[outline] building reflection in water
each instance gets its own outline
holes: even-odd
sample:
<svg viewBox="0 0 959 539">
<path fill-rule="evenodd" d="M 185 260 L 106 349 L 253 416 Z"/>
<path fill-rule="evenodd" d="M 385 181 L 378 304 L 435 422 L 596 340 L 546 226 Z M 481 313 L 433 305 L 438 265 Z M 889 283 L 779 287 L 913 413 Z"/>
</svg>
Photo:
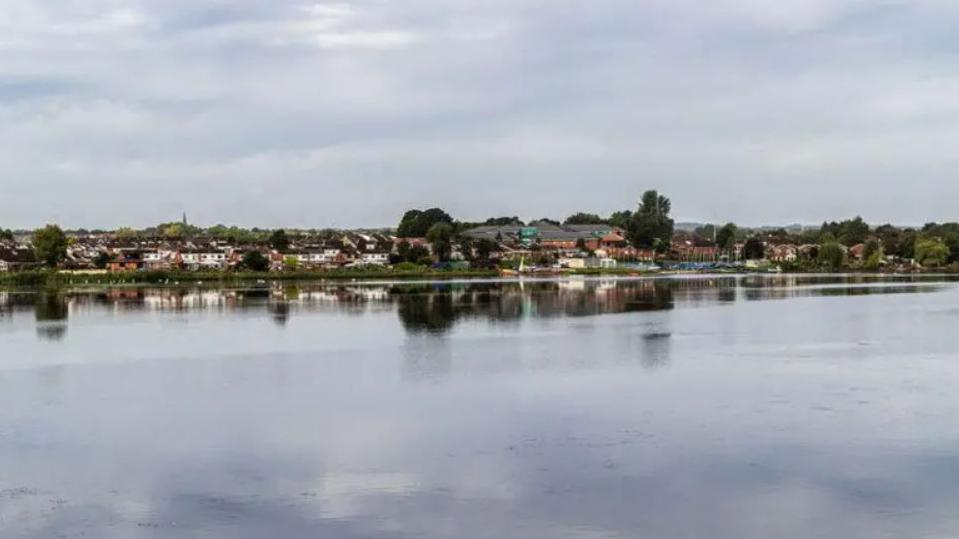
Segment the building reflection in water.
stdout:
<svg viewBox="0 0 959 539">
<path fill-rule="evenodd" d="M 20 311 L 34 310 L 38 337 L 53 340 L 64 339 L 70 316 L 81 316 L 90 311 L 108 311 L 118 314 L 142 311 L 180 313 L 203 312 L 265 312 L 281 327 L 299 313 L 328 311 L 351 315 L 389 311 L 395 312 L 404 330 L 410 335 L 441 336 L 463 321 L 484 321 L 491 324 L 515 324 L 526 319 L 547 319 L 561 317 L 582 317 L 621 313 L 668 311 L 676 308 L 718 305 L 739 301 L 775 300 L 795 297 L 935 291 L 948 283 L 915 277 L 785 275 L 781 276 L 699 276 L 679 278 L 530 280 L 505 282 L 485 281 L 438 283 L 395 283 L 385 284 L 273 283 L 232 288 L 204 287 L 129 287 L 91 290 L 73 289 L 60 292 L 0 293 L 0 318 L 13 319 Z M 669 338 L 660 332 L 646 336 L 643 347 L 652 364 L 663 363 L 659 358 L 668 357 Z"/>
</svg>

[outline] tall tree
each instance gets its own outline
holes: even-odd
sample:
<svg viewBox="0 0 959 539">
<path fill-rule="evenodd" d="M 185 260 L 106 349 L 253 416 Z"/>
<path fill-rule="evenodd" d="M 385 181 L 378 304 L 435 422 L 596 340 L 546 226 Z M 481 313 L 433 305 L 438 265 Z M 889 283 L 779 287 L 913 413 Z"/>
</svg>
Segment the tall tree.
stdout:
<svg viewBox="0 0 959 539">
<path fill-rule="evenodd" d="M 484 238 L 477 241 L 476 248 L 478 257 L 482 260 L 488 260 L 492 252 L 496 251 L 500 248 L 497 243 L 491 240 Z"/>
<path fill-rule="evenodd" d="M 820 243 L 824 243 L 822 237 L 828 234 L 832 235 L 840 243 L 847 246 L 852 246 L 866 241 L 870 232 L 870 228 L 861 217 L 857 217 L 839 222 L 824 222 L 820 230 Z"/>
<path fill-rule="evenodd" d="M 607 221 L 610 225 L 625 230 L 629 228 L 633 212 L 627 210 L 616 212 L 612 213 Z"/>
<path fill-rule="evenodd" d="M 867 240 L 870 230 L 869 225 L 865 223 L 862 217 L 858 216 L 853 219 L 844 221 L 840 225 L 839 241 L 846 246 L 851 246 L 863 243 Z"/>
<path fill-rule="evenodd" d="M 269 270 L 270 266 L 270 262 L 268 258 L 258 251 L 252 250 L 254 251 L 249 251 L 242 256 L 241 267 L 247 270 L 261 272 Z"/>
<path fill-rule="evenodd" d="M 440 208 L 431 208 L 424 211 L 416 210 L 410 210 L 405 213 L 397 228 L 397 236 L 403 238 L 424 237 L 429 229 L 434 225 L 438 223 L 444 223 L 451 224 L 453 220 L 451 216 Z"/>
<path fill-rule="evenodd" d="M 693 233 L 695 238 L 702 242 L 707 242 L 711 243 L 715 240 L 717 232 L 716 226 L 712 224 L 705 224 L 694 228 Z"/>
<path fill-rule="evenodd" d="M 637 210 L 632 216 L 628 230 L 630 240 L 635 246 L 643 248 L 652 248 L 663 253 L 669 249 L 673 233 L 674 223 L 670 217 L 671 205 L 671 200 L 652 189 L 643 194 Z"/>
<path fill-rule="evenodd" d="M 417 219 L 421 216 L 423 212 L 417 209 L 412 209 L 405 212 L 397 228 L 397 236 L 402 238 L 413 237 L 419 237 L 411 232 Z"/>
<path fill-rule="evenodd" d="M 269 242 L 270 246 L 277 251 L 284 251 L 288 249 L 290 245 L 290 241 L 284 229 L 277 229 L 270 235 Z"/>
<path fill-rule="evenodd" d="M 716 233 L 716 243 L 719 248 L 720 249 L 725 252 L 731 252 L 735 246 L 737 231 L 736 225 L 732 223 L 727 223 Z"/>
<path fill-rule="evenodd" d="M 924 235 L 940 238 L 949 249 L 950 253 L 947 262 L 955 262 L 959 261 L 959 223 L 953 222 L 940 224 L 932 223 L 926 225 L 923 229 Z"/>
<path fill-rule="evenodd" d="M 838 271 L 843 267 L 845 260 L 845 252 L 842 246 L 839 242 L 832 240 L 827 240 L 819 246 L 817 258 L 821 266 L 830 271 Z"/>
<path fill-rule="evenodd" d="M 399 242 L 396 246 L 396 251 L 400 261 L 405 262 L 414 262 L 410 258 L 410 253 L 411 245 L 408 241 L 404 240 Z"/>
<path fill-rule="evenodd" d="M 439 261 L 446 261 L 450 258 L 452 243 L 453 228 L 449 223 L 443 222 L 437 222 L 426 232 L 425 236 L 432 246 L 434 254 Z"/>
<path fill-rule="evenodd" d="M 865 242 L 863 253 L 863 265 L 868 270 L 874 271 L 879 269 L 883 261 L 884 256 L 882 246 L 879 240 L 875 238 L 871 238 Z"/>
<path fill-rule="evenodd" d="M 863 252 L 862 256 L 864 260 L 866 260 L 873 256 L 877 252 L 881 253 L 882 249 L 881 244 L 877 238 L 869 238 L 864 244 Z"/>
<path fill-rule="evenodd" d="M 54 224 L 48 224 L 47 226 L 34 232 L 32 238 L 32 242 L 33 248 L 38 259 L 48 266 L 55 267 L 65 258 L 68 245 L 68 240 L 65 234 L 60 227 Z"/>
<path fill-rule="evenodd" d="M 924 266 L 931 267 L 937 267 L 945 264 L 949 257 L 949 249 L 940 238 L 922 237 L 915 242 L 914 254 L 915 260 Z"/>
<path fill-rule="evenodd" d="M 747 239 L 743 247 L 742 257 L 747 260 L 759 260 L 765 258 L 765 247 L 762 241 L 755 237 Z"/>
<path fill-rule="evenodd" d="M 12 231 L 8 229 L 0 229 L 0 241 L 14 241 L 15 237 Z"/>
</svg>

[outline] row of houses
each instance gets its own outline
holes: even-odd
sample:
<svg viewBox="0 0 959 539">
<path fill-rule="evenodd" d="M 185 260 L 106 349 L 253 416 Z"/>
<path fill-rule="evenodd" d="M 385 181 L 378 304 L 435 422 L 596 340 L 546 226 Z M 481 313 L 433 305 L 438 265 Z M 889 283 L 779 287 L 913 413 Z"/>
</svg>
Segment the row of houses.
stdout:
<svg viewBox="0 0 959 539">
<path fill-rule="evenodd" d="M 20 271 L 34 268 L 39 266 L 34 251 L 28 246 L 12 242 L 0 242 L 0 272 Z"/>
<path fill-rule="evenodd" d="M 430 252 L 430 244 L 423 238 L 398 238 L 388 234 L 349 231 L 319 236 L 295 236 L 284 249 L 275 249 L 264 243 L 239 244 L 222 239 L 201 237 L 181 240 L 162 238 L 121 238 L 109 233 L 72 236 L 63 268 L 83 270 L 106 267 L 109 271 L 230 269 L 238 267 L 247 253 L 256 251 L 267 257 L 271 269 L 278 270 L 294 268 L 311 269 L 351 266 L 386 265 L 397 261 L 401 243 L 424 247 Z M 463 238 L 473 241 L 473 252 L 465 252 L 461 242 L 453 243 L 452 260 L 472 259 L 479 251 L 476 247 L 481 241 L 487 241 L 492 258 L 519 258 L 525 256 L 528 261 L 543 253 L 550 254 L 554 262 L 564 260 L 570 267 L 580 265 L 580 259 L 590 259 L 601 265 L 611 260 L 643 262 L 655 262 L 657 258 L 693 262 L 742 260 L 743 244 L 738 244 L 731 253 L 722 252 L 716 245 L 704 245 L 678 237 L 672 242 L 669 254 L 657 255 L 653 250 L 632 247 L 621 228 L 606 224 L 562 225 L 552 222 L 542 221 L 525 225 L 479 226 L 462 232 Z M 14 242 L 0 242 L 0 271 L 16 271 L 40 266 L 31 247 Z M 766 259 L 775 263 L 793 262 L 802 257 L 815 257 L 818 245 L 768 244 L 764 245 Z M 862 259 L 864 245 L 848 248 L 849 259 Z"/>
<path fill-rule="evenodd" d="M 261 253 L 269 262 L 271 269 L 276 270 L 295 268 L 311 269 L 363 265 L 387 265 L 394 248 L 392 242 L 379 246 L 368 245 L 358 246 L 338 240 L 323 243 L 296 245 L 284 250 L 274 249 L 260 245 L 199 244 L 194 242 L 156 247 L 137 246 L 130 248 L 126 247 L 115 250 L 115 257 L 105 265 L 109 271 L 158 270 L 182 269 L 191 270 L 214 270 L 233 269 L 240 265 L 247 253 L 254 251 Z"/>
<path fill-rule="evenodd" d="M 463 232 L 464 237 L 474 240 L 486 240 L 494 242 L 507 255 L 514 254 L 531 253 L 535 251 L 551 251 L 562 257 L 572 257 L 581 256 L 583 252 L 591 252 L 601 258 L 624 259 L 643 261 L 652 261 L 656 254 L 650 249 L 638 249 L 629 244 L 623 229 L 606 224 L 562 225 L 550 222 L 539 221 L 525 226 L 515 225 L 488 225 L 476 227 Z"/>
<path fill-rule="evenodd" d="M 785 243 L 781 244 L 765 243 L 763 247 L 765 259 L 775 263 L 782 263 L 795 262 L 801 258 L 813 259 L 818 255 L 819 244 L 799 244 Z M 716 260 L 730 256 L 721 252 L 717 246 L 696 246 L 678 245 L 674 242 L 673 249 L 674 258 L 705 261 Z M 865 244 L 858 244 L 850 247 L 839 245 L 850 260 L 860 261 L 864 259 L 865 249 Z M 744 246 L 744 243 L 737 243 L 731 254 L 734 259 L 741 259 Z"/>
<path fill-rule="evenodd" d="M 291 266 L 311 268 L 357 265 L 384 265 L 390 263 L 390 256 L 396 249 L 396 239 L 388 235 L 347 232 L 338 235 L 321 238 L 296 238 L 286 249 L 275 249 L 264 243 L 237 244 L 226 240 L 211 238 L 197 238 L 181 240 L 162 238 L 119 238 L 112 234 L 89 234 L 71 237 L 62 268 L 73 270 L 88 270 L 104 268 L 110 271 L 158 270 L 183 269 L 193 270 L 206 269 L 228 269 L 237 267 L 248 252 L 257 251 L 265 256 L 274 270 Z M 37 268 L 41 265 L 30 245 L 14 242 L 0 242 L 0 271 L 19 271 Z"/>
</svg>

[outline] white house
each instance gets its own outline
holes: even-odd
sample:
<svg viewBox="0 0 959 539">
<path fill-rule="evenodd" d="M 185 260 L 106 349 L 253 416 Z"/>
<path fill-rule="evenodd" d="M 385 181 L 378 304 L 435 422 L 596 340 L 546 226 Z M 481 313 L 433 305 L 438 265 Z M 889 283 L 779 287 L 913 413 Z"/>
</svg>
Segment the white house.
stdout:
<svg viewBox="0 0 959 539">
<path fill-rule="evenodd" d="M 362 264 L 373 265 L 385 265 L 389 263 L 389 252 L 365 252 L 361 253 L 359 262 Z"/>
<path fill-rule="evenodd" d="M 186 249 L 179 252 L 180 258 L 185 265 L 189 267 L 215 269 L 222 269 L 226 267 L 227 263 L 227 253 L 211 249 Z"/>
</svg>

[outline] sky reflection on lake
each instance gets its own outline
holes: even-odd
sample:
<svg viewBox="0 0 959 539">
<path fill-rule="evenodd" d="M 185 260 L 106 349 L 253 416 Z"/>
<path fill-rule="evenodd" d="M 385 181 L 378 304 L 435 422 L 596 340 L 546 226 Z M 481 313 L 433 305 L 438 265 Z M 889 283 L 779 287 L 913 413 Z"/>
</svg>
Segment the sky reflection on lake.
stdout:
<svg viewBox="0 0 959 539">
<path fill-rule="evenodd" d="M 368 538 L 634 537 L 803 538 L 945 537 L 959 535 L 959 446 L 956 353 L 959 298 L 954 281 L 935 278 L 735 276 L 637 280 L 277 285 L 236 288 L 122 288 L 107 290 L 0 294 L 0 528 L 2 537 L 202 538 L 321 537 Z"/>
</svg>

